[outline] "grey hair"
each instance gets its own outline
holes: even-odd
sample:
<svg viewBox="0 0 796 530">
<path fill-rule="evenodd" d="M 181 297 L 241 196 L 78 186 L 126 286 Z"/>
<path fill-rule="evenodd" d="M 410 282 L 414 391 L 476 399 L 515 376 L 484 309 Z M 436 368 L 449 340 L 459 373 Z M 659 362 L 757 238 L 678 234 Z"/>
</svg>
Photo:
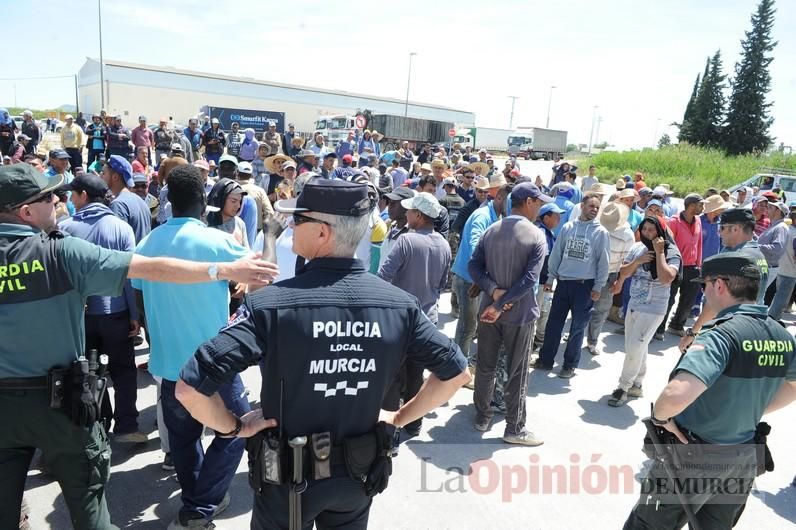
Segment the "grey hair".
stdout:
<svg viewBox="0 0 796 530">
<path fill-rule="evenodd" d="M 313 216 L 332 225 L 332 231 L 334 235 L 335 243 L 335 249 L 332 254 L 335 257 L 354 257 L 358 246 L 370 225 L 372 211 L 366 215 L 357 217 L 336 215 L 318 212 L 313 212 Z"/>
</svg>

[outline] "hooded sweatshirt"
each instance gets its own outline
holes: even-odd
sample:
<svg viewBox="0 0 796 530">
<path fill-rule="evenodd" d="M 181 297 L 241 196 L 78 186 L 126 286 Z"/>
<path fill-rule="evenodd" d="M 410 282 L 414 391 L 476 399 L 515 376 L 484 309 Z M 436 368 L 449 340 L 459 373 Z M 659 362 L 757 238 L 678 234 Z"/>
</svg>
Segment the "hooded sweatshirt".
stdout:
<svg viewBox="0 0 796 530">
<path fill-rule="evenodd" d="M 106 249 L 132 252 L 135 248 L 135 240 L 133 231 L 130 225 L 118 218 L 108 207 L 101 203 L 90 203 L 79 210 L 72 217 L 60 222 L 59 229 L 72 236 L 88 241 Z M 131 320 L 139 320 L 131 283 L 128 279 L 124 284 L 123 294 L 117 297 L 103 296 L 88 296 L 86 304 L 86 314 L 93 315 L 112 314 L 124 311 L 129 311 Z"/>
<path fill-rule="evenodd" d="M 255 138 L 255 131 L 251 128 L 247 128 L 244 132 L 245 137 L 240 147 L 239 158 L 242 160 L 251 162 L 256 157 L 259 146 L 259 142 Z"/>
<path fill-rule="evenodd" d="M 591 221 L 583 221 L 576 219 L 566 223 L 557 237 L 555 244 L 549 258 L 548 265 L 549 277 L 561 280 L 594 280 L 593 291 L 600 291 L 606 284 L 609 272 L 610 248 L 609 236 L 607 230 L 595 219 Z"/>
</svg>

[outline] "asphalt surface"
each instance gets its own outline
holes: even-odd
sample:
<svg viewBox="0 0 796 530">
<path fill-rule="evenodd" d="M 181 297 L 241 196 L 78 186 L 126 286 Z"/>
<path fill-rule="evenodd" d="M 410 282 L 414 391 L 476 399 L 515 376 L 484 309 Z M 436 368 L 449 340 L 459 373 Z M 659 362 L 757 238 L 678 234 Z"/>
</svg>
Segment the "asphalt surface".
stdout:
<svg viewBox="0 0 796 530">
<path fill-rule="evenodd" d="M 601 354 L 593 357 L 585 350 L 575 377 L 569 380 L 559 379 L 555 372 L 532 372 L 528 381 L 528 428 L 546 441 L 538 448 L 510 446 L 501 441 L 505 421 L 498 415 L 487 433 L 473 430 L 474 409 L 471 390 L 461 389 L 450 402 L 425 418 L 421 435 L 402 444 L 387 491 L 374 499 L 370 522 L 372 528 L 445 529 L 519 528 L 552 530 L 580 528 L 619 529 L 639 495 L 638 475 L 647 461 L 640 450 L 645 429 L 639 420 L 649 414 L 649 402 L 657 397 L 678 357 L 676 337 L 667 334 L 665 342 L 652 341 L 643 398 L 632 400 L 625 407 L 613 408 L 606 405 L 607 396 L 615 388 L 623 360 L 624 337 L 611 333 L 618 327 L 608 321 L 600 340 Z M 150 374 L 139 369 L 139 393 L 140 427 L 151 436 L 148 443 L 134 446 L 113 443 L 112 474 L 106 491 L 113 523 L 123 528 L 164 529 L 180 510 L 179 487 L 174 473 L 161 470 L 162 459 L 155 422 L 155 387 Z M 776 464 L 776 471 L 760 476 L 738 528 L 748 530 L 791 528 L 796 522 L 796 488 L 789 486 L 796 470 L 792 447 L 796 435 L 795 406 L 765 418 L 773 427 L 769 442 Z M 69 519 L 57 482 L 37 470 L 29 471 L 26 494 L 32 509 L 32 528 L 69 529 Z M 252 500 L 243 459 L 229 491 L 233 500 L 228 510 L 215 521 L 221 529 L 249 528 Z M 443 295 L 440 323 L 444 332 L 452 337 L 456 322 L 449 317 L 449 295 Z M 260 373 L 253 367 L 242 375 L 254 401 L 260 390 Z M 794 315 L 785 314 L 791 332 L 796 331 Z M 139 361 L 146 360 L 146 348 L 139 350 Z"/>
</svg>

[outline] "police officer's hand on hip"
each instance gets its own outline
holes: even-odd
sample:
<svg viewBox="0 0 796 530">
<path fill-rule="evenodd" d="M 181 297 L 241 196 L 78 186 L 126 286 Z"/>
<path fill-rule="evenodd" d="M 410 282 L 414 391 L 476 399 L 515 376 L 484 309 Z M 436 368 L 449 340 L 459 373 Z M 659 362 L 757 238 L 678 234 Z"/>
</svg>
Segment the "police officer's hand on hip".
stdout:
<svg viewBox="0 0 796 530">
<path fill-rule="evenodd" d="M 293 252 L 309 261 L 291 278 L 246 296 L 242 307 L 218 336 L 200 347 L 193 358 L 182 368 L 175 395 L 193 416 L 223 436 L 249 436 L 264 428 L 247 442 L 250 470 L 249 479 L 255 493 L 252 528 L 296 528 L 317 523 L 319 527 L 366 528 L 372 496 L 384 490 L 391 471 L 392 425 L 401 427 L 446 402 L 470 378 L 465 358 L 453 341 L 437 330 L 423 313 L 417 299 L 369 273 L 354 253 L 366 234 L 373 205 L 365 185 L 313 177 L 296 200 L 277 202 L 276 210 L 293 216 Z M 253 364 L 259 364 L 262 372 L 261 411 L 237 418 L 227 410 L 216 392 L 223 383 Z M 394 381 L 401 364 L 408 359 L 426 367 L 432 373 L 418 394 L 398 411 L 387 412 L 380 409 L 385 390 Z M 282 465 L 294 470 L 291 478 Z"/>
</svg>

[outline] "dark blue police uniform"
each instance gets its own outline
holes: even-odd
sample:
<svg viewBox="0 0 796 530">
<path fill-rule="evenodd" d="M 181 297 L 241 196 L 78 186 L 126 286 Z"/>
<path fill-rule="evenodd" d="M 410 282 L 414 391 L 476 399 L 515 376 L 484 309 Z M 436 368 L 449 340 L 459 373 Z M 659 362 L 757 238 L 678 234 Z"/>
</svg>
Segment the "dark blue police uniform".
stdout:
<svg viewBox="0 0 796 530">
<path fill-rule="evenodd" d="M 216 337 L 203 345 L 181 371 L 181 380 L 209 397 L 237 373 L 259 363 L 263 381 L 261 393 L 263 416 L 276 419 L 284 439 L 329 432 L 331 440 L 331 477 L 317 480 L 309 472 L 307 489 L 302 496 L 302 520 L 305 527 L 366 528 L 371 500 L 362 481 L 352 480 L 337 448 L 346 440 L 375 430 L 385 392 L 394 379 L 406 358 L 424 366 L 443 381 L 454 378 L 466 370 L 466 360 L 455 342 L 438 331 L 424 314 L 416 298 L 367 272 L 361 261 L 351 258 L 314 258 L 294 277 L 249 295 L 229 325 Z M 289 484 L 265 485 L 255 497 L 252 528 L 287 528 Z M 366 187 L 337 180 L 317 179 L 329 187 L 361 187 L 366 198 Z M 312 180 L 305 187 L 301 197 L 314 193 Z M 318 205 L 309 211 L 329 211 L 334 205 Z M 326 195 L 324 201 L 335 202 Z"/>
</svg>

